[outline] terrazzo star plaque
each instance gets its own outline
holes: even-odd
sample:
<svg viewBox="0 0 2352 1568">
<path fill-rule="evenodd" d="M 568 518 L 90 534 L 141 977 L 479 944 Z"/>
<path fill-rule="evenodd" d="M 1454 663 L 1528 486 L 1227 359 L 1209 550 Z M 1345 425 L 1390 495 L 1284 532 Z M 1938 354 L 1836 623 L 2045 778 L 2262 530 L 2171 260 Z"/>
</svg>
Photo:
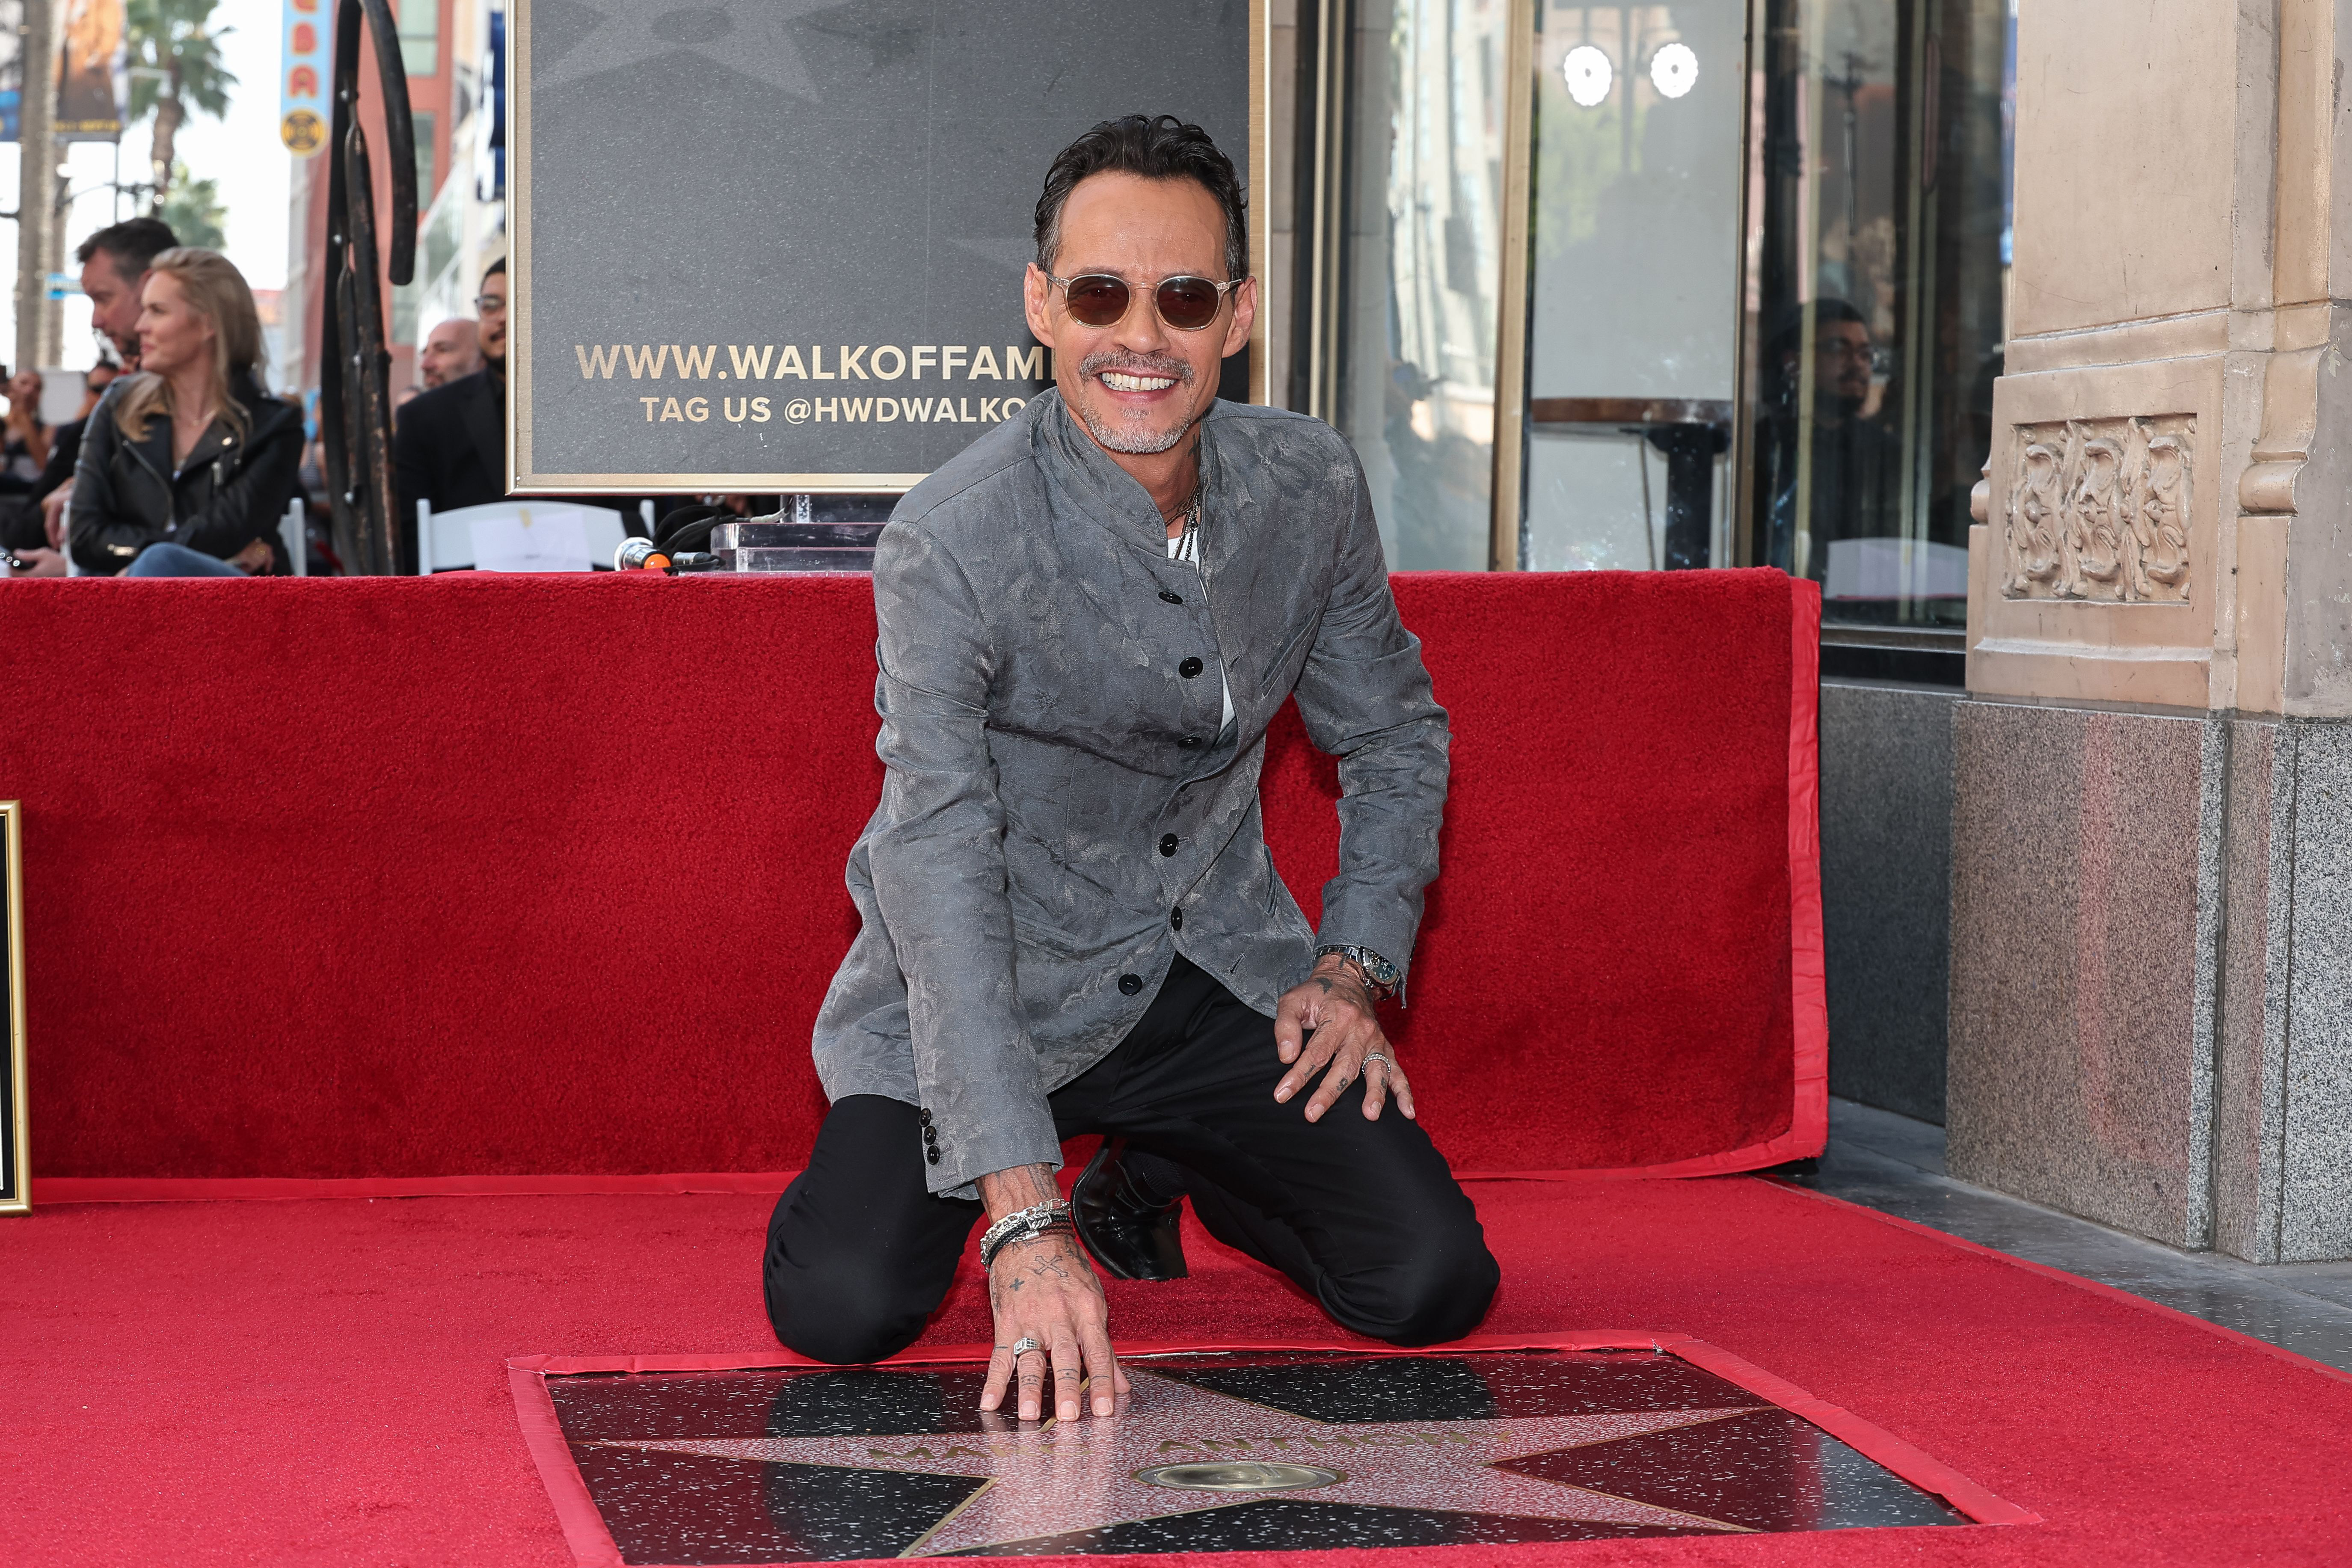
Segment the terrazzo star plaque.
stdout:
<svg viewBox="0 0 2352 1568">
<path fill-rule="evenodd" d="M 1470 1544 L 1969 1522 L 1937 1500 L 1757 1394 L 1666 1354 L 1499 1352 L 1404 1357 L 1323 1354 L 1171 1356 L 1128 1361 L 1134 1393 L 1109 1421 L 1024 1423 L 978 1412 L 979 1366 L 554 1376 L 546 1385 L 574 1466 L 624 1562 L 633 1564 L 775 1563 L 847 1559 Z"/>
</svg>

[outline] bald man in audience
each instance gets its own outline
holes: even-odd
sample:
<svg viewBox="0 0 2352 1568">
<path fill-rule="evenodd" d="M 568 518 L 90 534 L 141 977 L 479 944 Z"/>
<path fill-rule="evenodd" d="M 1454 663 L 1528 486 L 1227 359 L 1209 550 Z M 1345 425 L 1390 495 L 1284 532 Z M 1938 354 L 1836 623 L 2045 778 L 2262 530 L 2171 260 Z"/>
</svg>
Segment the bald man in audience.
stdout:
<svg viewBox="0 0 2352 1568">
<path fill-rule="evenodd" d="M 467 318 L 451 318 L 435 327 L 418 352 L 418 363 L 423 388 L 431 390 L 482 369 L 482 363 L 477 321 Z"/>
</svg>

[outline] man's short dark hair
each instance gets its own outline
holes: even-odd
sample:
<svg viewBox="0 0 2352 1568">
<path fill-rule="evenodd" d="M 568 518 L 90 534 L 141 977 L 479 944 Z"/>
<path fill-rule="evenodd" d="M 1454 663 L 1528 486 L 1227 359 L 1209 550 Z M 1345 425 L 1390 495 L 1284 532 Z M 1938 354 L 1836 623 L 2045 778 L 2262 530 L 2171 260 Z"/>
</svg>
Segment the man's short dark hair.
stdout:
<svg viewBox="0 0 2352 1568">
<path fill-rule="evenodd" d="M 180 245 L 169 225 L 152 216 L 138 216 L 104 227 L 87 237 L 75 252 L 78 262 L 87 265 L 97 253 L 106 253 L 118 274 L 127 282 L 134 283 L 150 269 L 155 257 Z"/>
<path fill-rule="evenodd" d="M 507 259 L 501 257 L 489 265 L 482 274 L 481 286 L 486 286 L 490 278 L 506 274 L 507 270 Z"/>
<path fill-rule="evenodd" d="M 1084 179 L 1099 173 L 1120 172 L 1152 180 L 1191 179 L 1207 190 L 1223 207 L 1226 226 L 1226 268 L 1229 280 L 1246 276 L 1248 265 L 1245 195 L 1234 166 L 1202 129 L 1169 115 L 1149 116 L 1137 114 L 1098 123 L 1062 151 L 1050 166 L 1034 218 L 1039 267 L 1051 272 L 1059 252 L 1061 213 L 1072 190 Z"/>
<path fill-rule="evenodd" d="M 1767 359 L 1801 353 L 1808 302 L 1800 302 L 1785 307 L 1766 343 Z M 1863 324 L 1867 331 L 1869 321 L 1864 311 L 1843 298 L 1823 295 L 1810 302 L 1816 332 L 1824 325 L 1848 322 Z"/>
</svg>

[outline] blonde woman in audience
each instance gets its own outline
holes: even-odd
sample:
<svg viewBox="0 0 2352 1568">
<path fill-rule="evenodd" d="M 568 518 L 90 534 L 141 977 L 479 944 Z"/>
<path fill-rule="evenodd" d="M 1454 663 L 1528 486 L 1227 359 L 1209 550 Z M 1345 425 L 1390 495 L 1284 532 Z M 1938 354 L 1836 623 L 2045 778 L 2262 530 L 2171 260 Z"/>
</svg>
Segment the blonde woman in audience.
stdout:
<svg viewBox="0 0 2352 1568">
<path fill-rule="evenodd" d="M 142 370 L 113 384 L 89 419 L 74 481 L 68 527 L 69 554 L 85 572 L 135 576 L 246 576 L 289 572 L 277 529 L 296 489 L 302 438 L 300 415 L 263 388 L 257 375 L 262 337 L 251 291 L 235 266 L 215 250 L 181 247 L 157 255 L 143 287 L 138 329 Z"/>
</svg>

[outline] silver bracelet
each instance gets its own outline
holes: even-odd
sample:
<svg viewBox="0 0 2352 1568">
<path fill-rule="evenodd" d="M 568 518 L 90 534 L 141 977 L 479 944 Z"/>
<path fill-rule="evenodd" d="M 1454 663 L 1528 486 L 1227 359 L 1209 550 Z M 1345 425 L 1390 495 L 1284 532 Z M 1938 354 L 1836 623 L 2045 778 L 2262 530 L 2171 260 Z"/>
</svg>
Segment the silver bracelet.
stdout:
<svg viewBox="0 0 2352 1568">
<path fill-rule="evenodd" d="M 992 1225 L 982 1237 L 981 1253 L 983 1268 L 992 1268 L 996 1257 L 1008 1246 L 1071 1226 L 1071 1209 L 1066 1202 L 1053 1201 L 1011 1214 Z"/>
</svg>

